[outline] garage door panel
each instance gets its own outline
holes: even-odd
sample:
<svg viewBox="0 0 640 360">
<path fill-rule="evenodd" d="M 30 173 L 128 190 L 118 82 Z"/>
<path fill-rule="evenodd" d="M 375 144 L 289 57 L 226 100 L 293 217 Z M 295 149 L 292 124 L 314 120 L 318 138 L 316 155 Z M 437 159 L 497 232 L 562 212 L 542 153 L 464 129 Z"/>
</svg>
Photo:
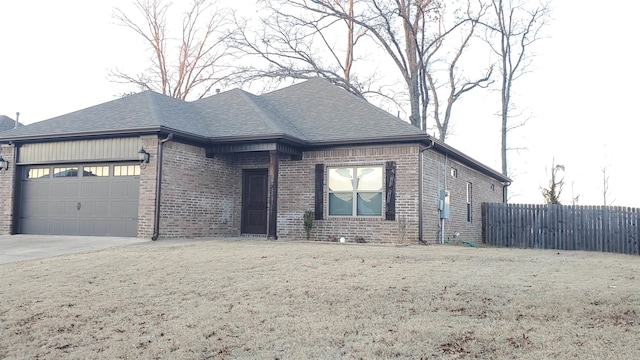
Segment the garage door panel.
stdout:
<svg viewBox="0 0 640 360">
<path fill-rule="evenodd" d="M 95 182 L 87 181 L 84 181 L 80 182 L 80 188 L 79 195 L 84 198 L 91 197 L 93 197 L 95 193 L 96 195 L 97 189 L 97 185 Z"/>
<path fill-rule="evenodd" d="M 76 235 L 101 236 L 137 236 L 139 177 L 130 176 L 68 176 L 66 177 L 41 177 L 29 179 L 23 179 L 21 189 L 21 198 L 19 232 L 31 234 Z M 82 168 L 83 164 L 72 166 Z M 113 171 L 105 172 L 112 175 Z M 50 165 L 50 170 L 56 165 Z"/>
<path fill-rule="evenodd" d="M 71 234 L 78 234 L 79 227 L 79 223 L 78 220 L 62 220 L 63 227 L 62 229 L 62 233 L 58 235 Z"/>
<path fill-rule="evenodd" d="M 127 185 L 127 198 L 132 199 L 137 199 L 139 195 L 139 182 L 136 186 L 136 184 L 132 182 L 129 182 Z"/>
<path fill-rule="evenodd" d="M 94 232 L 97 233 L 109 233 L 109 221 L 107 220 L 95 220 L 93 224 L 94 224 Z M 121 235 L 124 236 L 128 236 L 126 235 Z M 137 228 L 136 226 L 136 230 L 137 232 Z M 112 235 L 110 236 L 114 236 L 116 235 Z"/>
<path fill-rule="evenodd" d="M 138 203 L 137 201 L 129 200 L 128 202 L 127 200 L 126 213 L 125 212 L 126 216 L 128 219 L 137 219 L 138 214 L 137 207 Z"/>
<path fill-rule="evenodd" d="M 47 183 L 38 182 L 33 185 L 27 189 L 26 190 L 30 192 L 29 197 L 30 198 L 36 199 L 40 197 L 46 197 L 51 191 L 50 186 L 51 188 L 51 184 Z"/>
<path fill-rule="evenodd" d="M 47 197 L 51 199 L 62 199 L 66 196 L 68 196 L 66 193 L 66 184 L 58 179 L 48 180 L 50 179 L 38 179 L 37 182 L 42 183 L 46 181 L 50 181 L 49 185 L 50 189 L 45 193 L 40 194 L 40 196 Z M 73 194 L 74 197 L 77 194 Z"/>
<path fill-rule="evenodd" d="M 44 202 L 36 200 L 31 200 L 22 202 L 22 211 L 28 213 L 33 216 L 42 216 L 48 214 L 48 202 Z"/>
<path fill-rule="evenodd" d="M 47 230 L 49 234 L 58 235 L 64 235 L 64 222 L 62 221 L 54 221 L 56 220 L 50 221 L 44 218 L 43 222 L 48 222 L 49 225 Z"/>
<path fill-rule="evenodd" d="M 95 217 L 103 218 L 107 218 L 109 216 L 110 208 L 110 202 L 108 201 L 100 201 L 95 203 L 94 213 Z"/>
<path fill-rule="evenodd" d="M 65 200 L 64 202 L 63 200 L 64 207 L 64 211 L 62 215 L 66 217 L 75 217 L 79 211 L 78 212 L 77 206 L 79 201 L 74 200 L 70 201 L 69 200 Z"/>
<path fill-rule="evenodd" d="M 127 183 L 125 182 L 120 181 L 112 183 L 111 187 L 111 191 L 112 197 L 125 199 L 128 194 Z"/>
<path fill-rule="evenodd" d="M 110 232 L 114 234 L 113 236 L 126 236 L 122 234 L 125 234 L 129 233 L 134 229 L 138 230 L 137 229 L 137 223 L 134 221 L 111 221 L 109 225 L 110 225 Z"/>
<path fill-rule="evenodd" d="M 110 204 L 110 216 L 115 217 L 120 217 L 124 214 L 126 214 L 127 208 L 127 202 L 124 200 L 112 200 Z"/>
</svg>

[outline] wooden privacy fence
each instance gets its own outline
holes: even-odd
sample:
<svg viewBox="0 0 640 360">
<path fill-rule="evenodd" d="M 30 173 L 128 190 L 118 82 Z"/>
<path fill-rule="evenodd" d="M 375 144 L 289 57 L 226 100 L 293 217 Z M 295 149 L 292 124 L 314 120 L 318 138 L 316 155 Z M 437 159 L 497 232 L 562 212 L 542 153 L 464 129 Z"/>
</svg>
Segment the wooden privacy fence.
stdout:
<svg viewBox="0 0 640 360">
<path fill-rule="evenodd" d="M 640 255 L 639 237 L 640 233 L 640 209 L 636 208 L 603 206 L 526 205 L 522 204 L 482 203 L 482 229 L 483 243 L 501 247 L 597 251 Z"/>
</svg>

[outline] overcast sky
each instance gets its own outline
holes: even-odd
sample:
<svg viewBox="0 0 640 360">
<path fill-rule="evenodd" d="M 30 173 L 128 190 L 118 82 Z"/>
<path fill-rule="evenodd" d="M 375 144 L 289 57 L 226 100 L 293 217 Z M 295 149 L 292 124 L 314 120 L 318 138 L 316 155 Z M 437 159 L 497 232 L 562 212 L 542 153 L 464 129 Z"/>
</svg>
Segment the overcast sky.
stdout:
<svg viewBox="0 0 640 360">
<path fill-rule="evenodd" d="M 564 203 L 570 203 L 572 191 L 582 205 L 602 205 L 602 168 L 606 166 L 610 174 L 610 197 L 614 205 L 640 207 L 640 191 L 636 190 L 637 159 L 636 154 L 637 134 L 640 129 L 637 106 L 640 78 L 637 17 L 640 12 L 640 3 L 616 0 L 605 3 L 593 0 L 576 2 L 556 0 L 554 4 L 553 21 L 547 28 L 549 38 L 537 45 L 533 71 L 515 84 L 516 102 L 520 109 L 533 116 L 527 125 L 511 135 L 511 146 L 527 149 L 509 154 L 512 170 L 511 203 L 541 203 L 540 187 L 546 185 L 552 159 L 566 167 L 565 187 L 562 198 Z M 115 67 L 138 70 L 145 64 L 144 44 L 126 29 L 112 23 L 113 6 L 130 7 L 130 0 L 105 0 L 97 1 L 75 0 L 0 1 L 0 113 L 13 118 L 19 110 L 21 122 L 30 123 L 61 115 L 114 99 L 130 87 L 109 82 L 106 75 L 109 69 Z M 479 93 L 462 101 L 454 111 L 455 131 L 448 143 L 496 170 L 500 170 L 500 125 L 495 113 L 499 106 L 497 93 Z M 251 4 L 252 0 L 238 0 L 233 4 Z"/>
</svg>

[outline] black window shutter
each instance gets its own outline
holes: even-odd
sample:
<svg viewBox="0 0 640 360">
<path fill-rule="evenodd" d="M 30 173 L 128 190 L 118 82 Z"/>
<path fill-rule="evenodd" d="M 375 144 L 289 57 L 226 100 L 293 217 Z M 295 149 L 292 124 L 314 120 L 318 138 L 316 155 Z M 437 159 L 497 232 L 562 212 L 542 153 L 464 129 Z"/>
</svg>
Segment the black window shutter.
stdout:
<svg viewBox="0 0 640 360">
<path fill-rule="evenodd" d="M 324 191 L 323 187 L 324 181 L 324 164 L 316 164 L 315 167 L 315 212 L 314 210 L 315 216 L 315 220 L 323 220 L 323 203 Z"/>
<path fill-rule="evenodd" d="M 386 164 L 386 213 L 386 220 L 395 220 L 396 210 L 395 212 L 396 192 L 396 161 L 387 161 Z"/>
</svg>

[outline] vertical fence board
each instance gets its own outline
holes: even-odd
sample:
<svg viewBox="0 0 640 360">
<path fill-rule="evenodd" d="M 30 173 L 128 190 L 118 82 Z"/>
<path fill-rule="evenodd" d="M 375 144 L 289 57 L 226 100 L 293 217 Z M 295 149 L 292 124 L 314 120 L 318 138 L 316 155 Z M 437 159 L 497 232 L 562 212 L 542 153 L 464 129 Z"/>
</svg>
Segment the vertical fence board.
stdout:
<svg viewBox="0 0 640 360">
<path fill-rule="evenodd" d="M 482 241 L 488 245 L 502 247 L 597 251 L 640 255 L 640 209 L 636 208 L 601 206 L 578 206 L 482 203 Z"/>
</svg>

